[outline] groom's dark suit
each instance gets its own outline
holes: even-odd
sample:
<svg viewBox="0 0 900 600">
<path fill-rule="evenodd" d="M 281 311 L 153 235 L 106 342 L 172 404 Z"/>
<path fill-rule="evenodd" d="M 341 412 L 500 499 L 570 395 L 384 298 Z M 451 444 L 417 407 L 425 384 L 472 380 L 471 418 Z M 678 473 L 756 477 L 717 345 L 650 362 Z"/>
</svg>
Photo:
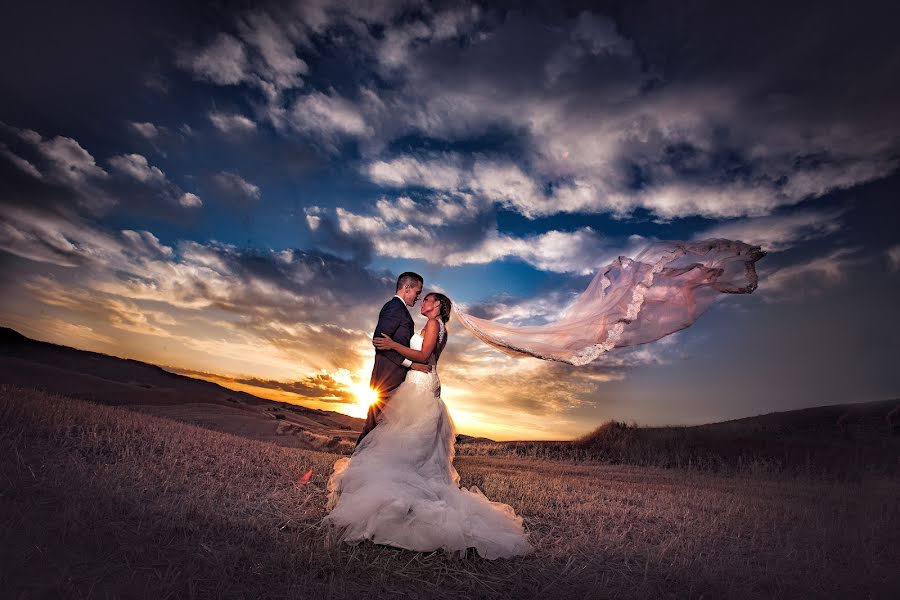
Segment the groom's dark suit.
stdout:
<svg viewBox="0 0 900 600">
<path fill-rule="evenodd" d="M 357 445 L 376 425 L 376 419 L 389 398 L 405 379 L 408 368 L 403 364 L 406 359 L 394 350 L 376 350 L 375 361 L 370 381 L 370 387 L 378 392 L 379 399 L 369 407 L 365 425 L 356 443 Z M 374 335 L 376 339 L 383 333 L 387 334 L 395 341 L 408 347 L 413 333 L 414 323 L 404 302 L 399 297 L 395 296 L 381 308 Z"/>
</svg>

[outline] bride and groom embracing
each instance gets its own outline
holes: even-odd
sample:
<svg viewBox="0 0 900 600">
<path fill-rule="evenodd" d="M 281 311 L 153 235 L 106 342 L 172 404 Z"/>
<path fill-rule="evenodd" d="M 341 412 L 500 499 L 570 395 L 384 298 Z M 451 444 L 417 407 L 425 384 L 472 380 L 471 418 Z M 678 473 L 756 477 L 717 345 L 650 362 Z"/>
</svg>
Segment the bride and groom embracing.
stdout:
<svg viewBox="0 0 900 600">
<path fill-rule="evenodd" d="M 382 399 L 370 408 L 364 429 L 352 457 L 339 459 L 330 478 L 327 523 L 337 529 L 339 539 L 353 544 L 363 540 L 421 551 L 444 550 L 463 552 L 472 546 L 484 558 L 510 557 L 532 551 L 522 521 L 508 505 L 488 500 L 477 488 L 459 488 L 459 477 L 452 464 L 455 437 L 454 424 L 441 398 L 436 365 L 448 339 L 445 324 L 454 309 L 461 324 L 480 340 L 512 356 L 537 358 L 581 366 L 614 349 L 649 343 L 689 326 L 723 294 L 750 294 L 758 285 L 755 263 L 765 255 L 760 247 L 725 239 L 691 241 L 660 241 L 651 243 L 633 259 L 621 255 L 599 271 L 584 292 L 570 304 L 561 320 L 543 325 L 517 326 L 478 318 L 455 310 L 445 295 L 431 292 L 423 298 L 421 313 L 429 319 L 421 332 L 413 335 L 414 324 L 405 306 L 414 307 L 423 288 L 421 275 L 403 272 L 397 282 L 396 295 L 383 307 L 375 333 L 376 358 L 371 385 L 381 393 Z"/>
<path fill-rule="evenodd" d="M 398 277 L 395 296 L 381 309 L 374 337 L 376 356 L 370 386 L 379 392 L 379 399 L 369 407 L 365 425 L 351 457 L 338 459 L 328 482 L 328 513 L 323 522 L 333 528 L 338 540 L 353 544 L 367 539 L 377 543 L 419 551 L 445 550 L 462 554 L 471 546 L 484 558 L 493 559 L 531 552 L 521 518 L 508 505 L 491 501 L 476 487 L 460 488 L 458 474 L 452 464 L 456 432 L 453 421 L 440 395 L 440 385 L 436 365 L 447 342 L 446 326 L 453 305 L 447 296 L 432 291 L 423 298 L 420 313 L 428 319 L 422 331 L 414 334 L 414 323 L 406 306 L 414 307 L 423 289 L 423 277 L 408 271 Z"/>
</svg>

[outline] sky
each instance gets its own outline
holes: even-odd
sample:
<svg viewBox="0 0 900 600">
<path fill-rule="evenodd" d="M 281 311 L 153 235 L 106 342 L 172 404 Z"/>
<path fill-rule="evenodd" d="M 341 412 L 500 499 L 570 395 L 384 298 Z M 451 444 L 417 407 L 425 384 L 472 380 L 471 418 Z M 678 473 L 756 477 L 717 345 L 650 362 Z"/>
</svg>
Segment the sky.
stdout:
<svg viewBox="0 0 900 600">
<path fill-rule="evenodd" d="M 453 319 L 439 369 L 442 393 L 460 432 L 500 439 L 571 439 L 611 419 L 648 425 L 695 424 L 812 406 L 900 397 L 900 320 L 895 314 L 900 293 L 900 53 L 892 3 L 758 2 L 441 3 L 315 0 L 307 2 L 233 3 L 21 3 L 4 9 L 0 43 L 0 322 L 33 338 L 152 363 L 261 396 L 363 417 L 372 358 L 371 331 L 400 271 L 412 270 L 473 315 L 515 324 L 542 324 L 558 318 L 602 266 L 655 240 L 727 238 L 762 246 L 758 289 L 750 295 L 725 295 L 691 327 L 652 344 L 616 350 L 583 367 L 504 355 L 481 343 Z"/>
</svg>

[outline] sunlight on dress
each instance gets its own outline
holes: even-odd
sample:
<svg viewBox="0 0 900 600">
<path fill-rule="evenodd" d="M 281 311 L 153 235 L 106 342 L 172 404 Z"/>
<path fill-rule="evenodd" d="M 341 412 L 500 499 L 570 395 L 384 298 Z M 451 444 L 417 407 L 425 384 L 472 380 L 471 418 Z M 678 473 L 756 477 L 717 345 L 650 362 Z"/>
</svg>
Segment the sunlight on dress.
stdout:
<svg viewBox="0 0 900 600">
<path fill-rule="evenodd" d="M 521 519 L 509 505 L 489 500 L 477 487 L 460 488 L 458 474 L 452 464 L 456 431 L 448 411 L 440 396 L 440 383 L 435 369 L 431 374 L 410 370 L 404 382 L 385 406 L 379 423 L 362 441 L 351 457 L 337 460 L 328 482 L 328 514 L 323 520 L 337 540 L 353 544 L 364 540 L 417 551 L 443 550 L 463 554 L 467 548 L 474 548 L 480 556 L 488 559 L 505 558 L 532 552 Z M 444 325 L 440 322 L 439 341 L 428 363 L 435 365 L 446 340 Z M 421 349 L 423 337 L 416 333 L 409 344 L 415 349 Z"/>
</svg>

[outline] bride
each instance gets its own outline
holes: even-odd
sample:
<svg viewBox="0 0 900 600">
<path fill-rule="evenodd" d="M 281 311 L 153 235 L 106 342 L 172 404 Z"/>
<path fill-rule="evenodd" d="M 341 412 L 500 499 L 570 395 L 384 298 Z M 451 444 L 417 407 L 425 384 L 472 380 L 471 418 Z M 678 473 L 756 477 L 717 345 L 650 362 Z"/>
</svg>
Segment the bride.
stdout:
<svg viewBox="0 0 900 600">
<path fill-rule="evenodd" d="M 422 332 L 413 336 L 408 348 L 386 336 L 373 341 L 378 349 L 393 349 L 415 363 L 383 411 L 380 422 L 357 446 L 351 457 L 338 459 L 328 482 L 328 514 L 322 522 L 333 527 L 338 540 L 354 544 L 367 539 L 377 543 L 418 551 L 445 550 L 462 554 L 472 546 L 480 556 L 488 559 L 505 558 L 532 552 L 521 519 L 507 504 L 490 501 L 475 485 L 468 489 L 459 487 L 459 476 L 452 464 L 456 434 L 453 422 L 441 397 L 436 365 L 447 342 L 446 324 L 452 311 L 450 299 L 439 293 L 429 293 L 422 302 L 421 312 L 428 320 Z"/>
<path fill-rule="evenodd" d="M 462 552 L 472 546 L 485 558 L 508 557 L 532 551 L 523 529 L 523 521 L 508 505 L 488 500 L 476 487 L 460 489 L 458 475 L 452 464 L 455 434 L 453 423 L 440 396 L 440 385 L 435 368 L 447 340 L 445 325 L 452 309 L 449 298 L 433 292 L 423 300 L 421 312 L 429 319 L 421 334 L 412 337 L 409 349 L 387 337 L 374 341 L 377 348 L 394 350 L 412 361 L 430 366 L 414 365 L 385 408 L 379 425 L 363 438 L 351 458 L 338 459 L 328 483 L 330 513 L 324 521 L 337 528 L 341 540 L 353 543 L 365 540 L 421 551 L 443 549 Z M 511 356 L 529 356 L 578 366 L 586 364 L 614 349 L 649 343 L 690 326 L 724 294 L 751 294 L 758 285 L 755 263 L 766 254 L 760 247 L 725 239 L 653 242 L 633 259 L 621 255 L 597 273 L 586 290 L 567 309 L 562 319 L 545 325 L 519 326 L 483 319 L 455 310 L 459 321 L 480 340 Z"/>
</svg>

